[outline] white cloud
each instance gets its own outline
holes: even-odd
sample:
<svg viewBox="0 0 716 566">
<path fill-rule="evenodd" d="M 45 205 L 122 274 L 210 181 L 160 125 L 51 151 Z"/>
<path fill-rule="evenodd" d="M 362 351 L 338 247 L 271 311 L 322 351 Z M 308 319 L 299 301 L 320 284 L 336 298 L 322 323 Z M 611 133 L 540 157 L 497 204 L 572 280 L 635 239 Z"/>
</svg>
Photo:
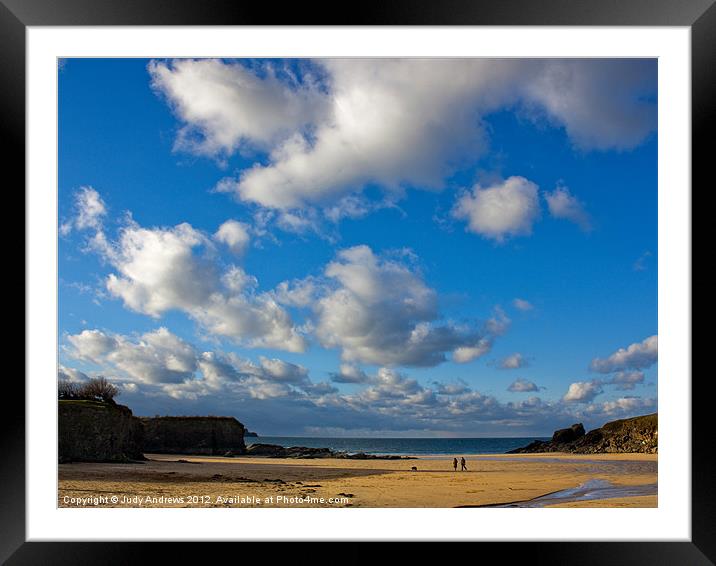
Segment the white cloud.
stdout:
<svg viewBox="0 0 716 566">
<path fill-rule="evenodd" d="M 58 370 L 58 380 L 64 381 L 79 382 L 83 382 L 89 380 L 90 378 L 87 374 L 74 368 L 67 367 L 59 363 Z"/>
<path fill-rule="evenodd" d="M 503 358 L 500 362 L 499 367 L 502 369 L 517 369 L 525 367 L 528 365 L 528 362 L 521 353 L 515 353 Z"/>
<path fill-rule="evenodd" d="M 468 346 L 460 346 L 455 349 L 453 353 L 453 360 L 457 363 L 467 363 L 483 356 L 491 351 L 492 345 L 492 338 L 484 337 L 477 341 L 474 345 Z"/>
<path fill-rule="evenodd" d="M 545 192 L 545 197 L 551 215 L 556 218 L 568 220 L 578 225 L 583 231 L 587 232 L 591 230 L 591 221 L 581 202 L 571 194 L 568 188 L 564 187 L 557 187 L 552 193 Z"/>
<path fill-rule="evenodd" d="M 206 256 L 198 256 L 193 252 L 209 244 L 207 238 L 188 224 L 184 223 L 172 228 L 145 229 L 133 224 L 123 230 L 113 254 L 108 258 L 120 273 L 110 275 L 107 280 L 107 289 L 114 295 L 121 298 L 130 309 L 155 317 L 170 309 L 192 310 L 195 306 L 205 303 L 215 289 L 218 274 L 216 268 Z"/>
<path fill-rule="evenodd" d="M 74 216 L 69 220 L 60 225 L 60 232 L 63 236 L 69 234 L 73 228 L 80 230 L 92 229 L 97 230 L 101 228 L 103 220 L 107 213 L 106 205 L 97 191 L 93 188 L 89 186 L 83 186 L 74 194 Z"/>
<path fill-rule="evenodd" d="M 567 133 L 575 145 L 583 149 L 629 149 L 639 144 L 656 126 L 656 101 L 649 102 L 646 97 L 656 92 L 656 61 L 652 59 L 593 59 L 588 62 L 578 59 L 553 59 L 543 66 L 540 73 L 531 77 L 525 84 L 527 100 L 542 108 L 551 119 L 564 126 Z"/>
<path fill-rule="evenodd" d="M 114 349 L 116 345 L 116 340 L 112 337 L 99 330 L 83 330 L 80 334 L 71 336 L 68 338 L 74 349 L 73 357 L 90 361 L 96 363 L 100 363 L 106 354 Z"/>
<path fill-rule="evenodd" d="M 470 387 L 462 380 L 451 383 L 434 382 L 433 385 L 436 394 L 443 395 L 453 396 L 465 394 L 471 391 Z"/>
<path fill-rule="evenodd" d="M 107 277 L 106 286 L 111 295 L 122 299 L 127 308 L 157 318 L 171 310 L 182 311 L 198 322 L 211 334 L 228 338 L 239 344 L 251 347 L 265 347 L 302 352 L 306 346 L 305 338 L 301 335 L 289 315 L 276 301 L 271 293 L 256 293 L 257 280 L 236 266 L 230 266 L 222 273 L 210 239 L 187 223 L 170 228 L 143 228 L 132 222 L 121 231 L 118 242 L 105 242 L 105 246 L 97 250 L 118 270 Z"/>
<path fill-rule="evenodd" d="M 589 414 L 611 418 L 619 418 L 635 416 L 656 410 L 657 406 L 657 399 L 650 398 L 628 397 L 623 397 L 615 400 L 605 402 L 598 404 L 587 406 L 585 411 Z"/>
<path fill-rule="evenodd" d="M 353 364 L 341 364 L 339 372 L 332 375 L 331 380 L 337 383 L 368 383 L 372 378 L 357 366 Z"/>
<path fill-rule="evenodd" d="M 267 293 L 255 295 L 232 295 L 219 292 L 214 292 L 207 302 L 189 311 L 192 317 L 202 324 L 205 329 L 212 334 L 231 338 L 235 342 L 255 348 L 273 348 L 294 352 L 303 352 L 306 348 L 306 341 L 288 313 Z"/>
<path fill-rule="evenodd" d="M 643 399 L 639 397 L 621 397 L 612 401 L 605 401 L 600 408 L 606 415 L 613 415 L 616 413 L 626 413 L 630 416 L 634 416 L 634 411 L 641 411 L 656 408 L 656 403 L 654 399 Z"/>
<path fill-rule="evenodd" d="M 634 343 L 625 348 L 621 348 L 606 358 L 596 358 L 591 362 L 590 369 L 600 373 L 610 373 L 618 371 L 635 370 L 647 368 L 656 363 L 658 359 L 658 336 L 654 335 L 645 339 L 639 343 Z"/>
<path fill-rule="evenodd" d="M 639 371 L 619 371 L 606 383 L 617 385 L 616 389 L 623 390 L 633 390 L 637 384 L 640 384 L 644 382 L 645 376 L 643 372 Z"/>
<path fill-rule="evenodd" d="M 137 341 L 133 341 L 124 336 L 107 334 L 99 330 L 86 330 L 77 335 L 68 336 L 68 340 L 72 347 L 70 355 L 74 358 L 91 362 L 101 366 L 109 366 L 140 382 L 153 383 L 174 383 L 183 381 L 191 377 L 197 368 L 196 353 L 193 347 L 162 327 L 155 331 L 145 333 Z"/>
<path fill-rule="evenodd" d="M 195 399 L 209 395 L 215 396 L 225 393 L 239 397 L 260 399 L 285 398 L 305 395 L 309 391 L 314 395 L 326 394 L 333 391 L 330 385 L 313 383 L 308 376 L 308 370 L 301 366 L 275 358 L 260 357 L 260 364 L 221 352 L 202 352 L 164 328 L 164 326 L 135 338 L 117 334 L 109 334 L 99 330 L 88 330 L 67 337 L 68 347 L 64 350 L 69 357 L 99 366 L 104 373 L 113 372 L 112 380 L 119 379 L 123 385 L 134 384 L 147 394 L 168 396 L 178 399 Z M 78 376 L 86 375 L 60 365 L 61 375 Z"/>
<path fill-rule="evenodd" d="M 485 324 L 485 328 L 479 330 L 472 325 L 458 325 L 448 322 L 440 324 L 436 292 L 427 286 L 419 275 L 400 262 L 377 257 L 368 246 L 356 246 L 339 252 L 337 258 L 326 267 L 325 275 L 332 286 L 315 304 L 316 334 L 323 346 L 340 348 L 345 362 L 359 362 L 387 366 L 434 366 L 444 361 L 446 353 L 455 350 L 454 357 L 460 361 L 467 361 L 489 350 L 490 342 L 495 335 L 504 331 L 509 321 L 502 312 Z M 461 348 L 480 349 L 465 356 Z"/>
<path fill-rule="evenodd" d="M 644 96 L 655 93 L 655 63 L 635 60 L 537 59 L 332 59 L 311 61 L 316 71 L 301 79 L 265 64 L 252 70 L 241 64 L 207 60 L 182 60 L 148 65 L 153 85 L 167 97 L 182 125 L 176 146 L 203 154 L 224 156 L 238 150 L 260 149 L 268 153 L 268 161 L 244 170 L 238 179 L 227 179 L 217 188 L 235 194 L 239 199 L 274 208 L 295 208 L 313 204 L 334 202 L 372 182 L 392 192 L 405 186 L 441 189 L 445 178 L 469 158 L 479 157 L 487 146 L 482 117 L 496 110 L 518 106 L 565 129 L 575 145 L 586 149 L 629 148 L 637 144 L 655 127 L 656 103 Z"/>
<path fill-rule="evenodd" d="M 515 298 L 512 303 L 515 308 L 523 312 L 531 310 L 535 307 L 528 301 L 520 298 Z"/>
<path fill-rule="evenodd" d="M 537 185 L 522 177 L 513 176 L 504 181 L 484 188 L 479 185 L 475 186 L 472 191 L 464 194 L 457 200 L 452 212 L 456 218 L 468 221 L 467 230 L 502 242 L 507 236 L 531 235 L 533 223 L 540 217 L 540 210 Z"/>
<path fill-rule="evenodd" d="M 508 386 L 507 390 L 511 392 L 536 392 L 540 390 L 539 386 L 531 381 L 522 378 L 518 378 Z"/>
<path fill-rule="evenodd" d="M 250 239 L 249 232 L 249 227 L 247 224 L 230 219 L 223 223 L 214 235 L 216 240 L 228 246 L 232 253 L 238 256 L 242 255 L 248 245 Z"/>
<path fill-rule="evenodd" d="M 389 368 L 380 368 L 370 386 L 357 394 L 357 398 L 374 406 L 386 405 L 391 406 L 398 404 L 416 407 L 423 405 L 433 405 L 438 402 L 435 392 L 431 389 L 423 387 L 417 381 Z"/>
<path fill-rule="evenodd" d="M 570 384 L 567 392 L 563 397 L 563 401 L 569 403 L 575 402 L 580 403 L 587 403 L 592 401 L 597 396 L 602 393 L 601 383 L 597 381 L 591 381 L 589 382 L 577 382 Z"/>
<path fill-rule="evenodd" d="M 325 109 L 324 95 L 310 83 L 289 85 L 278 77 L 275 68 L 268 64 L 253 72 L 241 64 L 209 59 L 196 60 L 180 59 L 169 62 L 152 61 L 148 66 L 154 88 L 166 97 L 178 118 L 185 124 L 179 132 L 176 144 L 178 149 L 206 155 L 229 155 L 248 143 L 268 148 L 322 117 Z"/>
<path fill-rule="evenodd" d="M 453 351 L 453 361 L 457 363 L 467 363 L 483 356 L 488 353 L 492 348 L 495 338 L 504 334 L 509 328 L 511 321 L 502 308 L 498 306 L 495 307 L 493 316 L 485 322 L 482 332 L 483 336 L 475 342 L 469 339 L 467 345 L 460 346 Z"/>
<path fill-rule="evenodd" d="M 265 357 L 260 357 L 261 367 L 265 370 L 266 374 L 276 381 L 290 383 L 301 383 L 308 377 L 308 371 L 305 367 L 274 358 L 270 359 Z"/>
<path fill-rule="evenodd" d="M 281 304 L 300 307 L 307 307 L 313 303 L 322 289 L 322 284 L 315 278 L 310 276 L 303 279 L 295 279 L 291 281 L 284 281 L 278 284 L 273 293 L 277 301 Z"/>
</svg>

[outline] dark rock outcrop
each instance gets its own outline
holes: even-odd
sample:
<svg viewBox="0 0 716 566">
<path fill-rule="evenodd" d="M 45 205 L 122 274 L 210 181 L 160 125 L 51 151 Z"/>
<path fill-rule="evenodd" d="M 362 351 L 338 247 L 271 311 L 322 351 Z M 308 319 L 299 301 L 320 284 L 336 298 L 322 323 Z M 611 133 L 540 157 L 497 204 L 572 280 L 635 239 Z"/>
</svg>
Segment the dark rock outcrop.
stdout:
<svg viewBox="0 0 716 566">
<path fill-rule="evenodd" d="M 258 443 L 250 445 L 247 449 L 246 454 L 252 456 L 262 456 L 276 458 L 325 458 L 332 457 L 333 453 L 330 449 L 326 448 L 294 447 L 286 448 L 279 445 Z"/>
<path fill-rule="evenodd" d="M 258 434 L 255 432 L 247 430 L 245 430 L 244 435 L 245 438 L 254 438 L 258 437 Z"/>
<path fill-rule="evenodd" d="M 551 441 L 558 444 L 572 442 L 585 435 L 585 430 L 582 423 L 577 423 L 568 428 L 562 429 L 555 431 Z"/>
<path fill-rule="evenodd" d="M 379 455 L 360 453 L 353 454 L 340 451 L 334 451 L 328 448 L 316 448 L 297 446 L 288 448 L 278 445 L 258 443 L 249 445 L 246 451 L 246 455 L 253 456 L 260 456 L 274 458 L 289 458 L 304 459 L 327 458 L 358 459 L 384 459 L 388 460 L 399 459 L 411 459 L 411 458 L 394 455 Z"/>
<path fill-rule="evenodd" d="M 362 452 L 356 453 L 352 453 L 338 452 L 335 457 L 340 458 L 362 460 L 370 459 L 371 460 L 379 459 L 380 460 L 387 460 L 416 459 L 415 457 L 395 455 L 388 455 L 366 454 Z"/>
<path fill-rule="evenodd" d="M 142 417 L 141 421 L 144 426 L 144 434 L 145 438 L 144 447 L 145 452 L 155 453 L 210 455 L 243 454 L 246 450 L 244 442 L 244 427 L 239 421 L 232 417 L 166 417 Z"/>
<path fill-rule="evenodd" d="M 134 417 L 130 409 L 122 405 L 97 401 L 81 400 L 58 400 L 58 454 L 60 463 L 76 461 L 125 462 L 135 460 L 143 460 L 143 428 L 138 418 Z"/>
<path fill-rule="evenodd" d="M 573 425 L 569 428 L 556 431 L 550 441 L 534 441 L 527 446 L 509 451 L 508 453 L 525 453 L 562 452 L 586 454 L 595 453 L 658 453 L 658 414 L 647 415 L 609 422 L 600 428 L 584 434 L 584 429 L 581 423 Z"/>
</svg>

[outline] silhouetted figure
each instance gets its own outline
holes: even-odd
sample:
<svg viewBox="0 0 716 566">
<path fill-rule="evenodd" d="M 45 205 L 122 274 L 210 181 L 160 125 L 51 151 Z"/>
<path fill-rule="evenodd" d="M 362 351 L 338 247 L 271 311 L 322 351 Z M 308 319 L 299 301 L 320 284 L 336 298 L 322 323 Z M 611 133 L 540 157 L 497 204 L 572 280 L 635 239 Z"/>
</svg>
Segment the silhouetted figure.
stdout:
<svg viewBox="0 0 716 566">
<path fill-rule="evenodd" d="M 453 462 L 454 471 L 457 471 L 458 461 L 456 457 L 455 459 L 454 457 Z"/>
<path fill-rule="evenodd" d="M 461 457 L 460 462 L 461 467 L 461 471 L 466 471 L 467 469 L 466 465 L 466 461 L 464 457 Z"/>
</svg>

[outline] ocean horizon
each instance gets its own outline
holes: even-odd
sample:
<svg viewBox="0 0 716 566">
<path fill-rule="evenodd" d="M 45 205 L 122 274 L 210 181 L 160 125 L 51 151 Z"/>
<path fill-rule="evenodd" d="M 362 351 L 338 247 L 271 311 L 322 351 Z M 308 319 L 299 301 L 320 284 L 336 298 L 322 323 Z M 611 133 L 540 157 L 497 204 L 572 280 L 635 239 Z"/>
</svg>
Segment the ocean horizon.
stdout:
<svg viewBox="0 0 716 566">
<path fill-rule="evenodd" d="M 516 448 L 524 446 L 535 440 L 548 440 L 550 437 L 474 438 L 381 438 L 359 437 L 355 438 L 339 437 L 297 437 L 275 436 L 259 436 L 245 438 L 246 446 L 259 443 L 280 445 L 287 448 L 295 446 L 303 446 L 313 448 L 329 448 L 333 450 L 351 453 L 362 452 L 368 454 L 403 455 L 417 455 L 490 454 L 503 453 Z"/>
</svg>

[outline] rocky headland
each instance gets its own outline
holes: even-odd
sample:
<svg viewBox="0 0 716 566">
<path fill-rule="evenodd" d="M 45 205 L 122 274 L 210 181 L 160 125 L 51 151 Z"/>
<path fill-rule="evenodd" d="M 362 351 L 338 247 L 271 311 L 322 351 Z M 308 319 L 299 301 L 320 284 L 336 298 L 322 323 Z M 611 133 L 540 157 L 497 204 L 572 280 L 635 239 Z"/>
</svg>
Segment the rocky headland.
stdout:
<svg viewBox="0 0 716 566">
<path fill-rule="evenodd" d="M 575 424 L 568 428 L 557 430 L 550 441 L 534 441 L 526 446 L 509 451 L 512 454 L 555 452 L 563 452 L 581 454 L 608 453 L 658 453 L 658 413 L 641 416 L 608 422 L 600 428 L 592 430 L 587 433 L 581 423 Z"/>
</svg>

